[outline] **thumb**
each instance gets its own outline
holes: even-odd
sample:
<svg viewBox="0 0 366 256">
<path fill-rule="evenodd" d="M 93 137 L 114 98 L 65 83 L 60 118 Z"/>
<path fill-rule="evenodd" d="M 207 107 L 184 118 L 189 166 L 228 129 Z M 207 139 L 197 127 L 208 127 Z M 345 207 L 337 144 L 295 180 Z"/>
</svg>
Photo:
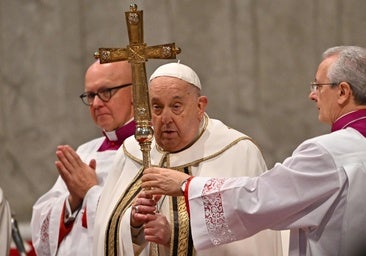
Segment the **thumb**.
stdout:
<svg viewBox="0 0 366 256">
<path fill-rule="evenodd" d="M 89 167 L 90 167 L 95 170 L 96 168 L 96 161 L 97 160 L 93 159 L 89 162 Z"/>
<path fill-rule="evenodd" d="M 159 195 L 153 195 L 153 199 L 156 203 L 157 202 L 161 199 L 162 195 L 161 194 Z"/>
</svg>

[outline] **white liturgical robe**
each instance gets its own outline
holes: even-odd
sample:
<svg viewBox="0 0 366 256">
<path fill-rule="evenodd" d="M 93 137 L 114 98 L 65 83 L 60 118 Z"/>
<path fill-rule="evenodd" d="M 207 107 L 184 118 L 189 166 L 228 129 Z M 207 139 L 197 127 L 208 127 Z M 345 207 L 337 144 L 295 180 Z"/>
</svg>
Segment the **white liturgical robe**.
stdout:
<svg viewBox="0 0 366 256">
<path fill-rule="evenodd" d="M 115 150 L 109 150 L 98 152 L 98 148 L 102 145 L 105 137 L 101 137 L 80 146 L 76 151 L 80 157 L 85 163 L 89 163 L 91 159 L 96 159 L 96 168 L 99 184 L 93 187 L 87 192 L 82 205 L 76 217 L 72 228 L 70 232 L 58 246 L 59 238 L 59 232 L 64 209 L 64 205 L 69 195 L 67 188 L 61 177 L 58 178 L 52 189 L 38 199 L 33 208 L 32 220 L 31 222 L 33 244 L 38 255 L 91 255 L 91 247 L 95 214 L 99 198 L 104 182 L 117 151 Z M 82 225 L 83 217 L 87 221 L 87 225 Z"/>
<path fill-rule="evenodd" d="M 272 170 L 266 172 L 258 177 L 251 178 L 247 177 L 223 179 L 196 177 L 190 182 L 188 195 L 191 219 L 192 233 L 195 247 L 200 250 L 223 244 L 248 237 L 263 229 L 291 229 L 290 240 L 290 256 L 355 256 L 361 246 L 365 246 L 366 238 L 366 205 L 365 201 L 366 189 L 366 138 L 352 127 L 304 141 L 282 164 L 276 164 Z M 221 168 L 225 172 L 225 165 Z"/>
<path fill-rule="evenodd" d="M 151 148 L 151 165 L 161 166 L 179 170 L 198 176 L 205 176 L 226 177 L 247 175 L 254 176 L 262 172 L 266 167 L 260 151 L 248 136 L 228 127 L 218 120 L 210 119 L 205 115 L 205 123 L 198 139 L 188 148 L 176 153 L 170 153 L 162 151 L 153 140 Z M 94 255 L 98 256 L 114 250 L 113 255 L 134 255 L 132 250 L 142 251 L 141 255 L 148 256 L 150 245 L 144 242 L 143 231 L 135 244 L 132 243 L 132 236 L 130 230 L 130 209 L 127 202 L 132 202 L 132 196 L 127 201 L 125 194 L 133 190 L 130 183 L 141 173 L 142 156 L 140 148 L 135 139 L 130 137 L 119 150 L 115 163 L 113 169 L 107 179 L 98 207 L 95 225 Z M 282 255 L 280 232 L 265 230 L 250 238 L 240 241 L 199 252 L 195 255 L 200 256 L 208 255 L 213 256 L 240 256 L 271 256 Z M 179 206 L 183 205 L 183 211 L 187 214 L 183 197 L 167 197 L 162 198 L 158 204 L 159 212 L 165 215 L 170 223 L 175 223 L 171 230 L 179 230 L 179 232 L 172 231 L 171 248 L 159 246 L 160 255 L 189 255 L 194 250 L 189 235 L 189 219 L 180 218 Z M 126 203 L 125 210 L 118 212 L 122 203 Z M 125 154 L 126 158 L 119 158 L 118 155 Z"/>
<path fill-rule="evenodd" d="M 9 253 L 11 238 L 11 216 L 10 207 L 8 203 L 3 194 L 3 192 L 1 188 L 0 189 L 0 255 L 8 255 Z"/>
<path fill-rule="evenodd" d="M 38 199 L 33 208 L 31 224 L 32 234 L 32 241 L 37 255 L 47 255 L 72 256 L 76 255 L 81 256 L 88 256 L 92 254 L 93 231 L 97 205 L 102 189 L 117 151 L 125 139 L 133 134 L 135 130 L 135 122 L 132 120 L 113 131 L 103 132 L 106 137 L 101 137 L 88 142 L 78 147 L 76 152 L 84 163 L 88 164 L 92 159 L 96 159 L 96 173 L 98 180 L 98 185 L 91 188 L 87 192 L 79 209 L 72 213 L 68 201 L 69 192 L 65 183 L 60 176 L 54 185 L 48 192 Z M 73 219 L 70 224 L 71 217 Z"/>
</svg>

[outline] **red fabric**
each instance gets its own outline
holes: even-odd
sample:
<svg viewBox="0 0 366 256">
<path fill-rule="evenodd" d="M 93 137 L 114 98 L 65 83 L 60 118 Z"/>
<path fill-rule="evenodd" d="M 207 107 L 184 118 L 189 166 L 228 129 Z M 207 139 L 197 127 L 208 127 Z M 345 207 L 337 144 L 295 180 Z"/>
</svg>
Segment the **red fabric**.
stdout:
<svg viewBox="0 0 366 256">
<path fill-rule="evenodd" d="M 36 256 L 36 254 L 31 241 L 25 241 L 24 244 L 25 244 L 26 254 L 28 256 Z M 13 248 L 13 245 L 10 249 L 9 256 L 19 256 L 20 254 L 16 247 L 15 248 L 15 244 Z"/>
<path fill-rule="evenodd" d="M 87 210 L 85 206 L 85 209 L 83 213 L 82 220 L 82 226 L 85 228 L 87 228 Z"/>
<path fill-rule="evenodd" d="M 194 177 L 192 176 L 188 178 L 186 184 L 185 190 L 184 192 L 184 196 L 186 207 L 188 213 L 188 217 L 190 214 L 189 204 L 188 193 L 189 189 L 189 185 L 191 181 Z"/>
<path fill-rule="evenodd" d="M 63 239 L 69 234 L 72 229 L 74 222 L 75 221 L 70 221 L 70 222 L 66 224 L 64 223 L 65 213 L 65 203 L 64 205 L 61 216 L 60 223 L 59 235 L 58 242 L 58 246 L 59 246 Z"/>
</svg>

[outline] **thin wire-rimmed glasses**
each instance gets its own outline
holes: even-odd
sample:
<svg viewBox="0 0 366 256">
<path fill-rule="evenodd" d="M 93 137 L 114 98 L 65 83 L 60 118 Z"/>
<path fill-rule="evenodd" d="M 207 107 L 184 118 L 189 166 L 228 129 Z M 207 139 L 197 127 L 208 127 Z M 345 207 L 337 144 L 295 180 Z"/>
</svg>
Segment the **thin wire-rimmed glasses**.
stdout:
<svg viewBox="0 0 366 256">
<path fill-rule="evenodd" d="M 111 98 L 117 91 L 118 90 L 128 86 L 131 86 L 132 84 L 133 83 L 129 83 L 127 84 L 119 85 L 114 87 L 108 88 L 104 88 L 97 91 L 96 93 L 92 92 L 85 92 L 79 96 L 81 98 L 82 102 L 88 106 L 91 106 L 93 103 L 96 95 L 97 96 L 98 96 L 100 100 L 101 100 L 104 102 L 108 102 Z"/>
<path fill-rule="evenodd" d="M 310 91 L 313 92 L 317 92 L 323 85 L 327 85 L 334 86 L 338 84 L 336 83 L 321 83 L 311 82 L 310 85 Z"/>
</svg>

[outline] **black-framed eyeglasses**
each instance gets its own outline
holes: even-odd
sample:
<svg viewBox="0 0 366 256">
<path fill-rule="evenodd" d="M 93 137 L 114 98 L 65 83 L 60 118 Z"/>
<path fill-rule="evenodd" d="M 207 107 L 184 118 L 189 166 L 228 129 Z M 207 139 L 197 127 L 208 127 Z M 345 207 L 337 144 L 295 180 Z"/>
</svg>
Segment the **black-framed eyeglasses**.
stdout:
<svg viewBox="0 0 366 256">
<path fill-rule="evenodd" d="M 310 91 L 313 92 L 317 92 L 322 86 L 327 85 L 334 86 L 338 84 L 336 83 L 321 83 L 311 82 L 310 85 Z"/>
<path fill-rule="evenodd" d="M 96 93 L 92 92 L 85 92 L 79 96 L 85 105 L 90 106 L 93 104 L 96 95 L 97 96 L 98 96 L 101 101 L 106 102 L 110 101 L 111 98 L 118 90 L 132 85 L 132 83 L 128 83 L 128 84 L 119 85 L 114 87 L 108 88 L 104 88 L 97 91 Z"/>
</svg>

